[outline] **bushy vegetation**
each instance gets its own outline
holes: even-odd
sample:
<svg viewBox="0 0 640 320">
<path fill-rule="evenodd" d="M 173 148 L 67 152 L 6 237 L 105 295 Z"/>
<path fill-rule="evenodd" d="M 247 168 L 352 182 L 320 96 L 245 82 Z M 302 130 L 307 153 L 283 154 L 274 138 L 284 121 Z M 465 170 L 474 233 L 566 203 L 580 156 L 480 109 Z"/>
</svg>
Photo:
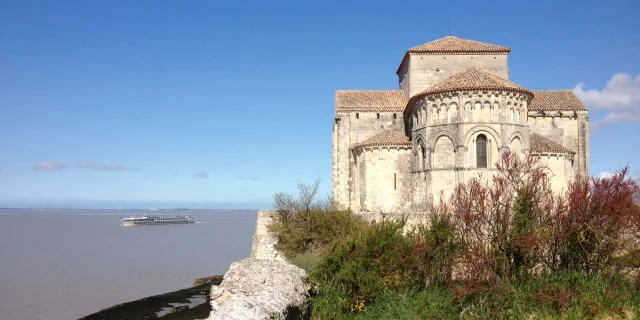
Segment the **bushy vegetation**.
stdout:
<svg viewBox="0 0 640 320">
<path fill-rule="evenodd" d="M 278 215 L 270 229 L 279 236 L 278 246 L 292 261 L 310 272 L 314 290 L 312 317 L 318 319 L 386 318 L 390 319 L 475 318 L 549 318 L 562 317 L 577 319 L 608 316 L 619 317 L 640 316 L 640 232 L 639 183 L 628 176 L 629 168 L 625 167 L 611 177 L 574 179 L 563 194 L 554 193 L 551 188 L 549 171 L 533 157 L 522 159 L 506 151 L 497 164 L 497 174 L 489 179 L 473 179 L 456 187 L 451 197 L 427 204 L 428 219 L 424 225 L 408 228 L 404 219 L 368 223 L 346 210 L 339 210 L 328 201 L 314 202 L 319 184 L 318 179 L 311 185 L 298 183 L 299 197 L 278 193 L 274 196 Z M 629 277 L 636 267 L 635 280 Z"/>
<path fill-rule="evenodd" d="M 336 241 L 340 241 L 358 232 L 364 226 L 364 222 L 359 218 L 351 214 L 349 210 L 335 208 L 330 201 L 314 201 L 321 181 L 317 178 L 313 184 L 298 183 L 299 194 L 297 198 L 290 194 L 284 193 L 276 193 L 274 197 L 277 216 L 274 223 L 269 226 L 270 231 L 279 236 L 278 249 L 290 258 L 295 257 L 299 254 L 312 254 L 325 248 Z"/>
</svg>

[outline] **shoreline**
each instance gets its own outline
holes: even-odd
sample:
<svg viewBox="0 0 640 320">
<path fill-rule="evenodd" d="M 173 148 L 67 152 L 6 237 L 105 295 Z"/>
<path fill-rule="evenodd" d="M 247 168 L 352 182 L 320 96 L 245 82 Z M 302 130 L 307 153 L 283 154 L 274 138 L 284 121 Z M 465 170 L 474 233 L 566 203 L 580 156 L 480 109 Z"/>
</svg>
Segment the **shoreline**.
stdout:
<svg viewBox="0 0 640 320">
<path fill-rule="evenodd" d="M 198 318 L 203 319 L 208 317 L 211 309 L 209 293 L 212 285 L 219 285 L 224 277 L 220 274 L 215 276 L 201 278 L 194 280 L 192 287 L 165 293 L 123 303 L 106 308 L 81 318 L 78 320 L 95 320 L 120 319 L 127 320 L 144 319 L 189 320 Z"/>
</svg>

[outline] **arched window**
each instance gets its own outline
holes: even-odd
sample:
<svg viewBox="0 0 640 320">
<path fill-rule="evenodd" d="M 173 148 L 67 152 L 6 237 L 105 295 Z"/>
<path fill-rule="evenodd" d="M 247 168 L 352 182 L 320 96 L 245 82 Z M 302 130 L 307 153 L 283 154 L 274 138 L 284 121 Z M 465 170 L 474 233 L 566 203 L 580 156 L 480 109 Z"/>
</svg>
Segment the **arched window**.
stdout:
<svg viewBox="0 0 640 320">
<path fill-rule="evenodd" d="M 457 105 L 455 102 L 451 102 L 449 106 L 449 123 L 457 123 L 458 121 L 458 110 Z"/>
<path fill-rule="evenodd" d="M 417 160 L 417 171 L 421 171 L 425 169 L 426 151 L 422 141 L 417 142 L 419 145 L 418 154 L 416 154 Z"/>
<path fill-rule="evenodd" d="M 472 121 L 476 122 L 480 122 L 481 121 L 482 109 L 482 105 L 480 102 L 476 102 L 474 105 L 472 113 Z"/>
<path fill-rule="evenodd" d="M 478 135 L 476 141 L 476 152 L 477 164 L 477 168 L 487 168 L 487 139 L 485 135 Z"/>
<path fill-rule="evenodd" d="M 432 124 L 436 124 L 438 119 L 438 109 L 436 104 L 433 104 L 432 106 L 432 110 L 431 114 Z"/>
</svg>

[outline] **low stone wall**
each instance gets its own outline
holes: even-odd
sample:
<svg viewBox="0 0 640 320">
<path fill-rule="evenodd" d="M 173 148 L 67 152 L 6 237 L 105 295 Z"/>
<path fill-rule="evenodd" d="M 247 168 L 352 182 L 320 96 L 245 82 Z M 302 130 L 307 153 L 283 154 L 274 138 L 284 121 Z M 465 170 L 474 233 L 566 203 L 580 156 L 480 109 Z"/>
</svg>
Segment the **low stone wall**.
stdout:
<svg viewBox="0 0 640 320">
<path fill-rule="evenodd" d="M 406 219 L 406 224 L 404 228 L 405 232 L 418 225 L 428 224 L 428 214 L 424 212 L 397 213 L 370 213 L 354 213 L 358 216 L 361 216 L 365 221 L 372 222 L 379 222 L 385 219 L 390 220 L 398 220 L 404 218 Z"/>
</svg>

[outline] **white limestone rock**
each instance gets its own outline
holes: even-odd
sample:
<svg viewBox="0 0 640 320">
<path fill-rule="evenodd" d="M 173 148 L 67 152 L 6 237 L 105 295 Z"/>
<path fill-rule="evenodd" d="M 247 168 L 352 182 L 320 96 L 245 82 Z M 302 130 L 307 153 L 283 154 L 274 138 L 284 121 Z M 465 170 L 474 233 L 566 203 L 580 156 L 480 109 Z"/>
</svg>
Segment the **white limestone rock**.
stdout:
<svg viewBox="0 0 640 320">
<path fill-rule="evenodd" d="M 307 319 L 309 315 L 308 309 L 309 305 L 309 293 L 308 276 L 304 270 L 285 261 L 273 260 L 259 260 L 250 258 L 232 263 L 221 284 L 212 286 L 211 293 L 211 302 L 212 310 L 208 319 L 213 320 L 270 319 Z"/>
</svg>

